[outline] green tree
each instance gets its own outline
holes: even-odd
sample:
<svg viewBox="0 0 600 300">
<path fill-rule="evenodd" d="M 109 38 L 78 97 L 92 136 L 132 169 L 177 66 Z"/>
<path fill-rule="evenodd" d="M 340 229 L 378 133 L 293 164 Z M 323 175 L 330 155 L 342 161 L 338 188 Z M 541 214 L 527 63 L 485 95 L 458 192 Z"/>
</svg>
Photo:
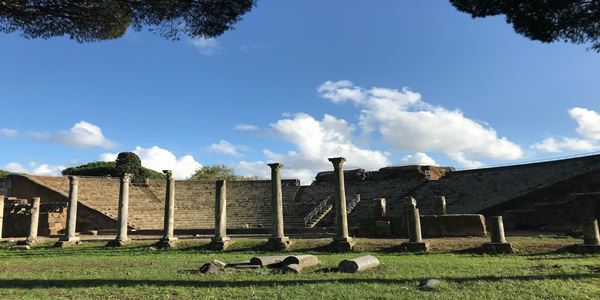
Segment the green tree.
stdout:
<svg viewBox="0 0 600 300">
<path fill-rule="evenodd" d="M 103 177 L 107 176 L 114 177 L 119 177 L 122 171 L 118 170 L 116 166 L 116 162 L 93 162 L 82 165 L 65 169 L 60 172 L 64 175 L 89 176 L 99 176 Z M 139 177 L 154 179 L 164 179 L 164 174 L 142 167 L 142 175 L 144 175 Z"/>
<path fill-rule="evenodd" d="M 208 165 L 198 169 L 189 179 L 192 180 L 213 181 L 220 180 L 256 180 L 258 177 L 248 177 L 240 176 L 236 175 L 234 169 L 225 165 L 221 164 L 216 164 L 214 165 Z"/>
<path fill-rule="evenodd" d="M 2 170 L 0 170 L 0 178 L 5 178 L 12 173 Z"/>
<path fill-rule="evenodd" d="M 600 53 L 600 1 L 596 0 L 538 0 L 532 1 L 510 0 L 449 0 L 459 10 L 469 14 L 474 18 L 503 15 L 507 23 L 512 25 L 516 32 L 530 39 L 548 43 L 558 41 L 568 41 L 576 44 L 591 43 L 594 50 Z"/>
<path fill-rule="evenodd" d="M 157 32 L 162 36 L 169 39 L 178 39 L 183 35 L 194 38 L 219 36 L 226 31 L 233 28 L 234 24 L 240 20 L 242 15 L 251 10 L 257 0 L 181 0 L 177 1 L 165 0 L 142 1 L 138 0 L 104 0 L 92 1 L 70 0 L 41 0 L 37 1 L 15 0 L 0 1 L 0 32 L 8 33 L 18 31 L 26 38 L 48 38 L 60 36 L 67 36 L 79 42 L 92 42 L 102 40 L 116 39 L 124 35 L 128 28 L 138 31 L 145 27 Z"/>
</svg>

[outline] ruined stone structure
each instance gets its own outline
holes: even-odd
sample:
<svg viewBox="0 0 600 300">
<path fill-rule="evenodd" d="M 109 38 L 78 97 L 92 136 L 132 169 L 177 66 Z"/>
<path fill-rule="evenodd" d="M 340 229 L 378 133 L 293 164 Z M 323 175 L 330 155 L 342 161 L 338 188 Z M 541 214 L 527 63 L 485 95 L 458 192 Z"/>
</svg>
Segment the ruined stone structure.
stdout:
<svg viewBox="0 0 600 300">
<path fill-rule="evenodd" d="M 503 215 L 506 229 L 560 229 L 581 228 L 585 219 L 600 218 L 600 155 L 513 166 L 459 171 L 453 169 L 429 166 L 408 166 L 383 168 L 376 171 L 348 170 L 343 171 L 349 236 L 354 236 L 364 220 L 385 213 L 384 221 L 402 217 L 402 198 L 412 195 L 418 202 L 423 237 L 428 237 L 432 233 L 455 230 L 457 214 L 461 215 L 461 230 L 473 229 L 474 234 L 479 235 L 483 221 L 479 214 L 490 216 Z M 281 180 L 281 195 L 285 229 L 335 227 L 335 172 L 320 172 L 310 185 L 300 185 L 298 180 Z M 227 229 L 265 229 L 267 234 L 273 225 L 272 180 L 227 181 Z M 76 228 L 78 232 L 99 229 L 115 229 L 118 225 L 119 179 L 79 177 L 78 182 L 78 194 Z M 215 182 L 201 181 L 174 181 L 176 192 L 174 204 L 175 218 L 174 229 L 215 229 Z M 46 206 L 62 207 L 63 219 L 69 197 L 69 179 L 65 177 L 53 177 L 9 175 L 7 196 L 25 199 L 41 196 L 40 235 L 46 235 L 50 222 L 44 220 Z M 163 230 L 167 189 L 166 180 L 151 180 L 145 185 L 133 184 L 129 186 L 129 202 L 128 227 L 137 230 Z M 440 196 L 445 196 L 447 215 L 440 215 Z M 4 208 L 4 237 L 6 233 L 10 209 Z M 394 225 L 391 221 L 389 229 L 394 234 Z M 28 234 L 28 226 L 24 225 L 24 236 Z M 66 228 L 65 222 L 60 220 L 62 229 Z M 60 227 L 53 223 L 52 228 Z"/>
</svg>

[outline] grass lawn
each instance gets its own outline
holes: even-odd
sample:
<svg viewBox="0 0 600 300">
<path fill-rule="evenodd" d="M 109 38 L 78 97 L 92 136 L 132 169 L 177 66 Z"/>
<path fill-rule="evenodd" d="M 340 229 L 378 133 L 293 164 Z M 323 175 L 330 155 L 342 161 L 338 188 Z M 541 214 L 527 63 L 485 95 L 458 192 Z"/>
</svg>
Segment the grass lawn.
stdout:
<svg viewBox="0 0 600 300">
<path fill-rule="evenodd" d="M 298 240 L 292 253 L 309 253 L 317 255 L 322 262 L 322 266 L 304 274 L 283 274 L 271 269 L 247 270 L 234 270 L 212 275 L 198 273 L 197 269 L 204 263 L 216 258 L 226 262 L 245 261 L 258 254 L 266 254 L 260 249 L 265 240 L 238 240 L 226 253 L 212 253 L 204 250 L 207 240 L 181 241 L 177 250 L 159 251 L 149 250 L 150 242 L 138 241 L 125 248 L 105 248 L 101 242 L 88 242 L 72 248 L 58 249 L 42 244 L 28 251 L 12 250 L 9 243 L 0 244 L 0 299 L 90 298 L 113 299 L 245 299 L 249 298 L 264 299 L 280 298 L 293 299 L 363 299 L 367 298 L 410 299 L 432 298 L 449 299 L 463 298 L 478 299 L 600 299 L 600 255 L 578 255 L 553 253 L 555 249 L 581 241 L 576 239 L 545 237 L 514 237 L 509 239 L 520 250 L 520 254 L 493 256 L 454 253 L 454 251 L 471 247 L 486 241 L 480 238 L 458 239 L 432 239 L 433 253 L 425 254 L 396 253 L 390 250 L 391 246 L 400 244 L 403 240 L 358 239 L 359 252 L 348 254 L 332 254 L 321 251 L 319 247 L 327 244 L 328 239 Z M 382 263 L 379 268 L 356 274 L 345 274 L 331 271 L 342 259 L 368 254 L 376 255 Z M 431 292 L 420 291 L 417 287 L 420 279 L 437 278 L 443 281 L 438 290 Z"/>
</svg>

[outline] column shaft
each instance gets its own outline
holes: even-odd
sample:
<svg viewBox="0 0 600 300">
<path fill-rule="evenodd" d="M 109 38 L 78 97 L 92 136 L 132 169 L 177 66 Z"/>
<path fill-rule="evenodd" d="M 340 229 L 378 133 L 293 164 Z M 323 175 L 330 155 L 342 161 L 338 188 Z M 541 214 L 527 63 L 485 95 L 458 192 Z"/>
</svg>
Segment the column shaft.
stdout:
<svg viewBox="0 0 600 300">
<path fill-rule="evenodd" d="M 215 240 L 222 240 L 226 238 L 226 227 L 227 223 L 226 216 L 226 180 L 217 180 L 216 183 L 215 211 Z"/>
<path fill-rule="evenodd" d="M 4 208 L 4 203 L 5 197 L 4 195 L 0 195 L 0 239 L 3 237 L 2 232 L 3 228 L 3 224 Z"/>
<path fill-rule="evenodd" d="M 423 243 L 421 231 L 420 216 L 419 209 L 413 206 L 409 210 L 408 218 L 409 236 L 409 242 L 414 243 Z"/>
<path fill-rule="evenodd" d="M 38 233 L 39 216 L 40 210 L 40 197 L 33 197 L 32 200 L 31 215 L 30 232 L 28 238 L 28 240 L 33 240 L 37 239 Z"/>
<path fill-rule="evenodd" d="M 69 201 L 67 215 L 67 229 L 66 240 L 71 240 L 76 238 L 76 226 L 77 216 L 78 194 L 78 178 L 74 176 L 69 177 L 70 182 L 69 195 Z"/>
<path fill-rule="evenodd" d="M 506 240 L 504 232 L 503 221 L 502 216 L 492 216 L 491 219 L 490 227 L 491 241 L 493 243 L 506 243 Z"/>
<path fill-rule="evenodd" d="M 272 196 L 272 214 L 273 218 L 272 223 L 272 237 L 283 238 L 284 236 L 283 206 L 282 197 L 282 191 L 280 171 L 281 164 L 270 164 L 271 170 Z"/>
<path fill-rule="evenodd" d="M 600 245 L 600 237 L 598 225 L 598 221 L 595 219 L 591 219 L 586 222 L 584 229 L 584 245 Z"/>
<path fill-rule="evenodd" d="M 163 234 L 163 240 L 170 240 L 174 239 L 174 221 L 175 199 L 175 182 L 171 172 L 162 171 L 167 175 L 167 180 L 165 200 L 165 208 Z"/>
<path fill-rule="evenodd" d="M 121 178 L 120 183 L 120 187 L 118 209 L 118 224 L 116 240 L 123 241 L 128 240 L 128 210 L 129 196 L 130 174 L 126 173 Z"/>
</svg>

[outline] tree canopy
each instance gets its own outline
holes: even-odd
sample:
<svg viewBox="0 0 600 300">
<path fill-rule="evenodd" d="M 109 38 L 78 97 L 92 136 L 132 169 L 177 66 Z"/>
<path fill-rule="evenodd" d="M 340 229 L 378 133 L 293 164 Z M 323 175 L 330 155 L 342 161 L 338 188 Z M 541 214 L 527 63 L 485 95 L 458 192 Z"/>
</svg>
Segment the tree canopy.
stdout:
<svg viewBox="0 0 600 300">
<path fill-rule="evenodd" d="M 0 170 L 0 178 L 5 178 L 12 173 L 2 170 Z"/>
<path fill-rule="evenodd" d="M 104 176 L 119 177 L 125 172 L 133 174 L 132 182 L 142 183 L 146 178 L 155 179 L 163 179 L 164 175 L 153 170 L 142 167 L 139 158 L 136 154 L 129 152 L 124 152 L 119 154 L 116 162 L 94 162 L 74 167 L 67 168 L 61 172 L 64 175 L 91 176 Z"/>
<path fill-rule="evenodd" d="M 507 23 L 512 25 L 516 32 L 530 39 L 548 43 L 558 41 L 566 41 L 578 44 L 591 43 L 591 48 L 600 53 L 600 1 L 596 0 L 538 0 L 532 1 L 510 0 L 449 0 L 459 11 L 470 14 L 473 18 L 504 15 Z"/>
<path fill-rule="evenodd" d="M 236 175 L 234 169 L 225 165 L 221 164 L 216 164 L 214 165 L 208 165 L 198 169 L 189 179 L 192 180 L 213 181 L 220 180 L 256 180 L 258 177 L 248 177 L 240 176 Z"/>
<path fill-rule="evenodd" d="M 37 1 L 17 0 L 5 0 L 0 2 L 0 32 L 8 33 L 17 31 L 27 38 L 48 38 L 60 36 L 67 36 L 79 42 L 90 42 L 115 39 L 124 35 L 128 28 L 138 31 L 145 27 L 157 32 L 162 36 L 169 39 L 178 39 L 183 35 L 193 38 L 205 38 L 218 36 L 232 28 L 234 24 L 240 20 L 242 15 L 249 11 L 255 4 L 256 0 L 159 0 L 155 1 L 133 0 L 105 0 L 91 1 L 69 0 L 41 0 Z"/>
</svg>

